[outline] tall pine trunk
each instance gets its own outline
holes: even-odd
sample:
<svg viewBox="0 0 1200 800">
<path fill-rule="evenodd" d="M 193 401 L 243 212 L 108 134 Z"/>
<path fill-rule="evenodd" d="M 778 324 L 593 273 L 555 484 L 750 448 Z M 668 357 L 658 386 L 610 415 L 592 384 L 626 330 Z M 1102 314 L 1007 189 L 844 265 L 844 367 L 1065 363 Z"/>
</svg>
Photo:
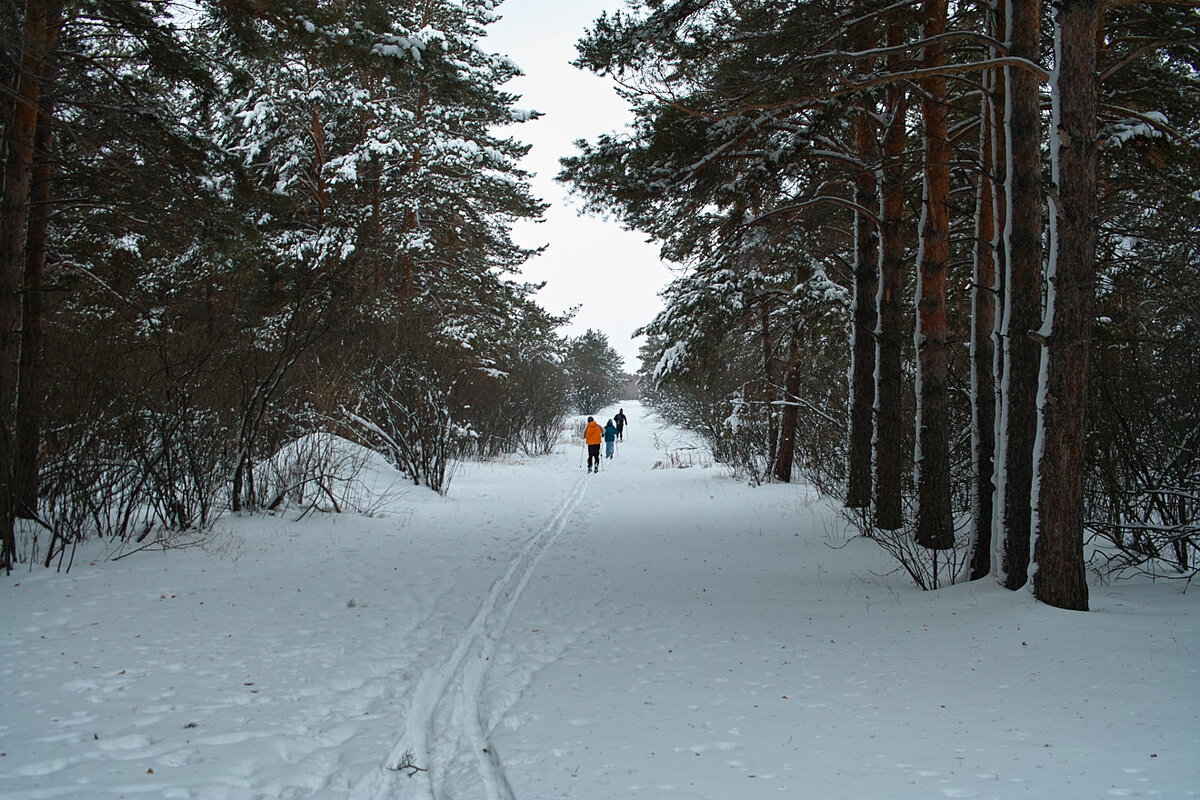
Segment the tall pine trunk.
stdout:
<svg viewBox="0 0 1200 800">
<path fill-rule="evenodd" d="M 902 302 L 904 283 L 904 155 L 907 142 L 907 90 L 902 82 L 888 84 L 886 103 L 886 126 L 883 137 L 881 172 L 879 280 L 878 308 L 875 455 L 875 525 L 882 530 L 897 530 L 903 526 L 902 480 L 902 368 L 903 324 Z M 894 13 L 888 20 L 887 42 L 892 51 L 888 58 L 888 72 L 897 73 L 904 67 L 900 50 L 904 37 L 902 17 Z"/>
<path fill-rule="evenodd" d="M 1009 589 L 1017 589 L 1026 584 L 1030 553 L 1033 452 L 1037 421 L 1036 394 L 1040 355 L 1039 346 L 1030 334 L 1040 326 L 1041 304 L 1042 234 L 1042 196 L 1040 151 L 1039 78 L 1033 69 L 1017 66 L 1006 68 L 1006 127 L 1008 183 L 1007 191 L 1005 297 L 1001 337 L 1004 356 L 997 464 L 997 525 L 993 532 L 1002 551 L 1001 580 Z M 1008 3 L 1008 55 L 1037 63 L 1039 55 L 1041 0 Z"/>
<path fill-rule="evenodd" d="M 46 256 L 51 194 L 49 157 L 52 132 L 47 121 L 39 121 L 37 133 L 37 160 L 32 171 L 24 279 L 22 290 L 22 314 L 17 401 L 15 410 L 13 482 L 14 490 L 14 510 L 17 516 L 31 519 L 36 518 L 38 502 L 38 468 L 37 459 L 40 445 L 41 363 L 43 332 L 43 278 Z"/>
<path fill-rule="evenodd" d="M 865 96 L 855 119 L 855 139 L 858 170 L 855 179 L 855 242 L 854 275 L 855 280 L 852 349 L 848 487 L 845 505 L 849 508 L 867 508 L 871 501 L 871 470 L 873 409 L 875 397 L 875 330 L 877 322 L 876 306 L 878 289 L 878 234 L 876 220 L 865 211 L 874 206 L 877 200 L 876 162 L 878 157 L 878 145 L 873 123 L 874 105 Z"/>
<path fill-rule="evenodd" d="M 993 185 L 996 229 L 993 235 L 993 250 L 996 265 L 994 289 L 995 313 L 992 334 L 994 404 L 995 408 L 993 424 L 993 493 L 990 504 L 991 518 L 979 520 L 979 525 L 987 525 L 987 537 L 990 543 L 990 553 L 974 555 L 973 571 L 982 559 L 987 559 L 987 571 L 993 570 L 1003 560 L 997 544 L 1003 539 L 997 535 L 1000 531 L 998 507 L 1002 476 L 1001 465 L 1005 448 L 1003 430 L 1001 426 L 1001 388 L 1004 382 L 1005 349 L 1003 345 L 1002 330 L 1006 300 L 1006 282 L 1007 260 L 1006 246 L 1007 192 L 1008 181 L 1006 124 L 1007 114 L 1007 74 L 1004 69 L 992 71 L 995 82 L 991 88 L 994 144 Z M 994 25 L 993 38 L 1001 42 L 1005 40 L 1007 27 L 1007 0 L 993 0 L 990 18 Z"/>
<path fill-rule="evenodd" d="M 25 250 L 28 215 L 28 197 L 41 95 L 42 70 L 49 51 L 48 9 L 45 0 L 29 0 L 25 3 L 21 62 L 15 69 L 16 79 L 12 94 L 14 109 L 0 145 L 4 150 L 3 185 L 0 201 L 0 568 L 11 569 L 16 557 L 14 528 L 15 488 L 13 481 L 14 457 L 14 414 L 16 402 L 22 304 L 20 288 L 25 267 Z"/>
<path fill-rule="evenodd" d="M 779 444 L 779 416 L 776 387 L 773 350 L 771 337 L 770 316 L 770 306 L 765 296 L 759 301 L 760 329 L 760 340 L 763 360 L 762 364 L 764 391 L 763 399 L 766 405 L 766 414 L 768 426 L 768 460 L 770 464 L 775 465 Z"/>
<path fill-rule="evenodd" d="M 779 444 L 774 465 L 773 474 L 775 479 L 785 483 L 790 482 L 794 465 L 796 435 L 798 415 L 798 397 L 800 385 L 800 370 L 799 347 L 797 340 L 798 328 L 792 325 L 784 389 L 784 403 L 782 407 L 780 426 Z"/>
<path fill-rule="evenodd" d="M 921 231 L 917 325 L 915 340 L 918 354 L 917 421 L 918 448 L 916 457 L 918 502 L 916 530 L 916 543 L 931 549 L 951 549 L 955 543 L 950 499 L 948 394 L 947 313 L 947 274 L 949 250 L 950 149 L 947 131 L 946 78 L 935 73 L 921 80 L 925 141 L 924 190 Z M 925 0 L 923 7 L 924 69 L 937 70 L 946 64 L 944 44 L 938 39 L 946 30 L 947 0 Z"/>
<path fill-rule="evenodd" d="M 19 517 L 37 518 L 39 479 L 38 458 L 41 444 L 42 364 L 43 334 L 43 278 L 46 261 L 52 194 L 52 154 L 54 138 L 51 114 L 54 73 L 53 49 L 61 27 L 61 5 L 52 1 L 47 8 L 45 53 L 42 80 L 42 101 L 35 134 L 34 159 L 31 166 L 22 301 L 22 314 L 17 401 L 15 409 L 13 483 L 15 514 Z"/>
<path fill-rule="evenodd" d="M 972 296 L 971 356 L 972 432 L 974 478 L 970 580 L 977 580 L 989 574 L 991 569 L 991 530 L 993 515 L 996 389 L 994 332 L 997 315 L 997 267 L 996 250 L 999 176 L 997 171 L 998 131 L 1003 121 L 997 109 L 998 89 L 1002 82 L 1002 70 L 994 69 L 985 73 L 980 115 L 980 167 L 976 206 L 976 223 Z M 988 31 L 995 40 L 1000 27 L 994 7 L 988 15 Z M 998 55 L 998 48 L 992 47 L 992 56 Z"/>
<path fill-rule="evenodd" d="M 1052 210 L 1046 324 L 1043 329 L 1042 382 L 1039 399 L 1038 474 L 1034 555 L 1034 595 L 1043 602 L 1065 609 L 1088 610 L 1088 595 L 1083 547 L 1084 535 L 1083 487 L 1084 483 L 1088 358 L 1094 309 L 1095 255 L 1098 223 L 1096 189 L 1098 90 L 1097 70 L 1098 0 L 1061 0 L 1056 7 L 1056 66 L 1053 79 L 1052 174 L 1057 191 Z"/>
</svg>

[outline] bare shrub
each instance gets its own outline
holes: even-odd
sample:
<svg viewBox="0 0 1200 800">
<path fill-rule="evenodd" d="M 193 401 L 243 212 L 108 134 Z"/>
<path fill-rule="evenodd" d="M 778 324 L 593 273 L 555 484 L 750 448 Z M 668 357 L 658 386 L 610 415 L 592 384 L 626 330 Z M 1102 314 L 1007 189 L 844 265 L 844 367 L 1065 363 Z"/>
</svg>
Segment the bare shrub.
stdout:
<svg viewBox="0 0 1200 800">
<path fill-rule="evenodd" d="M 529 361 L 521 365 L 513 374 L 515 386 L 513 409 L 513 418 L 516 431 L 516 443 L 522 452 L 530 456 L 540 456 L 552 452 L 558 443 L 571 410 L 568 389 L 567 375 L 558 365 L 546 359 Z"/>
<path fill-rule="evenodd" d="M 561 367 L 547 356 L 515 358 L 503 371 L 498 369 L 476 370 L 467 381 L 460 384 L 459 398 L 466 412 L 471 430 L 476 434 L 466 443 L 472 452 L 463 454 L 485 459 L 520 452 L 532 456 L 543 455 L 553 451 L 561 436 L 563 426 L 570 411 L 566 375 Z"/>
<path fill-rule="evenodd" d="M 382 454 L 391 464 L 409 476 L 415 485 L 423 485 L 445 495 L 461 453 L 471 436 L 471 431 L 457 420 L 453 401 L 454 379 L 439 374 L 433 363 L 404 362 L 390 365 L 380 365 L 362 382 L 359 405 L 354 409 L 343 409 L 343 419 L 358 441 Z"/>
<path fill-rule="evenodd" d="M 651 469 L 686 469 L 695 467 L 706 468 L 713 466 L 712 458 L 705 452 L 697 448 L 689 451 L 673 450 L 665 454 L 663 459 L 657 460 Z"/>
<path fill-rule="evenodd" d="M 134 352 L 104 347 L 104 340 L 82 339 L 70 359 L 49 373 L 39 481 L 39 519 L 52 532 L 45 556 L 47 563 L 70 544 L 95 536 L 110 540 L 144 540 L 156 526 L 171 530 L 207 527 L 224 509 L 225 488 L 229 477 L 229 420 L 212 401 L 215 371 L 204 367 L 208 362 L 206 353 L 179 353 L 165 346 Z"/>
<path fill-rule="evenodd" d="M 309 510 L 338 513 L 350 508 L 361 513 L 372 513 L 378 505 L 380 498 L 371 496 L 360 480 L 368 463 L 369 453 L 339 437 L 314 431 L 278 451 L 270 458 L 257 465 L 255 469 L 258 507 L 271 511 L 286 507 L 299 507 Z"/>
<path fill-rule="evenodd" d="M 1200 573 L 1200 492 L 1195 487 L 1181 486 L 1133 491 L 1110 495 L 1108 499 L 1120 501 L 1109 509 L 1108 520 L 1090 522 L 1091 566 L 1101 576 L 1120 578 L 1136 574 L 1160 578 L 1183 580 L 1188 584 Z"/>
<path fill-rule="evenodd" d="M 142 474 L 146 497 L 158 521 L 168 529 L 183 530 L 207 527 L 224 508 L 224 498 L 232 468 L 227 444 L 232 434 L 215 411 L 182 405 L 143 415 L 146 425 L 131 443 L 131 459 Z"/>
<path fill-rule="evenodd" d="M 867 517 L 868 510 L 843 508 L 839 512 L 864 537 L 876 543 L 898 564 L 897 569 L 907 574 L 918 587 L 924 590 L 934 590 L 961 582 L 968 577 L 972 551 L 972 541 L 968 515 L 957 514 L 954 546 L 943 551 L 918 545 L 915 539 L 915 527 L 910 523 L 897 530 L 882 530 L 873 526 Z M 905 518 L 912 520 L 911 508 Z"/>
<path fill-rule="evenodd" d="M 723 422 L 720 438 L 713 441 L 714 455 L 720 453 L 719 460 L 726 464 L 736 476 L 757 485 L 769 480 L 773 458 L 772 435 L 774 431 L 774 410 L 770 404 L 745 400 L 744 392 L 740 391 L 727 401 L 729 412 Z"/>
<path fill-rule="evenodd" d="M 51 533 L 43 561 L 47 567 L 70 547 L 93 536 L 114 540 L 141 539 L 148 535 L 158 520 L 146 497 L 147 476 L 134 462 L 121 457 L 95 428 L 76 437 L 64 438 L 63 443 L 44 464 L 41 471 L 41 490 L 40 519 Z M 38 560 L 36 533 L 34 528 L 31 557 Z"/>
</svg>

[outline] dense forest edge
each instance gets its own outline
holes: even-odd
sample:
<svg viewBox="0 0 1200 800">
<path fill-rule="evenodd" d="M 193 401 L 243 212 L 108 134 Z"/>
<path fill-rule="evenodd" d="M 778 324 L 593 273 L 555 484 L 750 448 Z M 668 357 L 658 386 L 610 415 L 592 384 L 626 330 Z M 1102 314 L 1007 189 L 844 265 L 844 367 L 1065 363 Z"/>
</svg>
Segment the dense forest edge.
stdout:
<svg viewBox="0 0 1200 800">
<path fill-rule="evenodd" d="M 660 240 L 665 257 L 689 267 L 665 292 L 666 309 L 649 325 L 641 375 L 651 400 L 675 421 L 705 435 L 714 453 L 755 480 L 788 481 L 797 470 L 840 501 L 861 532 L 879 542 L 923 588 L 989 577 L 1061 608 L 1087 609 L 1087 567 L 1107 576 L 1142 572 L 1190 581 L 1195 572 L 1200 482 L 1200 357 L 1196 290 L 1200 272 L 1197 70 L 1200 12 L 1188 3 L 1052 2 L 738 2 L 645 2 L 599 19 L 580 43 L 578 65 L 614 79 L 636 114 L 630 129 L 581 144 L 559 175 L 588 205 Z"/>
<path fill-rule="evenodd" d="M 597 20 L 579 41 L 577 66 L 611 78 L 633 109 L 635 122 L 564 157 L 560 177 L 587 206 L 655 239 L 679 272 L 645 333 L 638 392 L 666 420 L 702 436 L 717 460 L 750 482 L 808 480 L 839 500 L 861 533 L 881 543 L 922 588 L 987 577 L 1061 608 L 1087 609 L 1087 576 L 1144 573 L 1189 581 L 1195 576 L 1200 505 L 1200 72 L 1200 11 L 1191 3 L 703 0 L 640 1 Z M 330 437 L 345 438 L 382 455 L 416 484 L 445 493 L 461 460 L 553 451 L 571 413 L 588 413 L 626 395 L 618 358 L 601 332 L 566 338 L 519 269 L 534 252 L 513 243 L 511 225 L 544 212 L 519 161 L 528 148 L 510 133 L 538 116 L 503 88 L 520 67 L 481 43 L 503 6 L 488 0 L 167 3 L 26 1 L 3 7 L 0 213 L 0 567 L 64 564 L 76 542 L 95 536 L 141 543 L 208 526 L 222 513 L 271 511 L 288 504 L 341 510 L 327 488 L 332 477 L 354 469 Z"/>
</svg>

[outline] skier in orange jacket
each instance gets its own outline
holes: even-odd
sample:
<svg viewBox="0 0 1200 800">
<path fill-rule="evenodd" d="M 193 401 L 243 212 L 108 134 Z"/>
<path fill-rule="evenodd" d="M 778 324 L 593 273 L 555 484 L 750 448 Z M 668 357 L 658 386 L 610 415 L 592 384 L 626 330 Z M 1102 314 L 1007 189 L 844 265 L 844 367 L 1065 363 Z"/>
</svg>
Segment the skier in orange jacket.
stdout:
<svg viewBox="0 0 1200 800">
<path fill-rule="evenodd" d="M 600 462 L 600 448 L 603 437 L 603 428 L 595 421 L 593 417 L 589 416 L 587 425 L 584 435 L 588 450 L 588 455 L 587 464 L 589 473 L 593 471 L 593 464 L 596 472 L 599 472 Z"/>
</svg>

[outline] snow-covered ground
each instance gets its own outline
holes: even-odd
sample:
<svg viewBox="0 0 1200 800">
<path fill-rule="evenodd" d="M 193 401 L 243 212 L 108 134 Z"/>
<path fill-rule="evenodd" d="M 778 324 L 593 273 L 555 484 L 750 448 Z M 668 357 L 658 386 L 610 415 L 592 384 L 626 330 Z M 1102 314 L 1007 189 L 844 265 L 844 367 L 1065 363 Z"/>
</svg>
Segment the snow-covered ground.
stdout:
<svg viewBox="0 0 1200 800">
<path fill-rule="evenodd" d="M 183 798 L 229 800 L 270 798 L 615 799 L 632 798 L 1071 798 L 1200 796 L 1200 622 L 1196 598 L 1174 583 L 1092 585 L 1092 613 L 1056 611 L 986 582 L 921 593 L 870 542 L 851 537 L 831 505 L 804 487 L 739 484 L 629 401 L 630 434 L 601 474 L 586 475 L 575 443 L 548 457 L 462 467 L 445 498 L 398 482 L 377 514 L 225 518 L 205 546 L 104 561 L 97 545 L 65 575 L 37 568 L 0 581 L 0 798 Z"/>
</svg>

